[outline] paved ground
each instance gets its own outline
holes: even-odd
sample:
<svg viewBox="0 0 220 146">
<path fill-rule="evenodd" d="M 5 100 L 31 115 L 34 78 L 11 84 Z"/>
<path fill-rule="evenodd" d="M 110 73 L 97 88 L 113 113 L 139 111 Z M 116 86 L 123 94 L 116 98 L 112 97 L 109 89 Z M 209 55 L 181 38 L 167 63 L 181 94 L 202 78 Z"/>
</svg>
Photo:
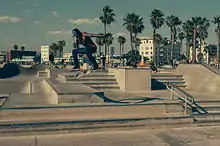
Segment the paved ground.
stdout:
<svg viewBox="0 0 220 146">
<path fill-rule="evenodd" d="M 0 145 L 5 146 L 88 146 L 146 146 L 208 146 L 206 145 L 213 146 L 218 146 L 220 142 L 220 127 L 205 127 L 189 128 L 184 128 L 169 129 L 151 130 L 147 129 L 137 130 L 131 130 L 133 131 L 128 130 L 124 131 L 109 131 L 90 133 L 81 133 L 69 134 L 51 135 L 33 136 L 15 137 L 0 137 Z"/>
</svg>

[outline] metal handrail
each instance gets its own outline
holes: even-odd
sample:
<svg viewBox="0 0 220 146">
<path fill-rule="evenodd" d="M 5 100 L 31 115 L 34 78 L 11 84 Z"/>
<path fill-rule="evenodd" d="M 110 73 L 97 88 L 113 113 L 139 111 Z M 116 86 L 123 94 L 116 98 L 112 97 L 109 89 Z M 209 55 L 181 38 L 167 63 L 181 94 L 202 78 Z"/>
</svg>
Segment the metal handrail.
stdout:
<svg viewBox="0 0 220 146">
<path fill-rule="evenodd" d="M 220 70 L 213 67 L 209 65 L 202 63 L 201 64 L 201 65 L 208 69 L 216 74 L 220 75 Z"/>
<path fill-rule="evenodd" d="M 194 97 L 193 97 L 189 94 L 187 93 L 183 90 L 177 87 L 172 84 L 168 83 L 170 84 L 166 84 L 167 89 L 171 92 L 171 100 L 174 100 L 175 94 L 178 98 L 176 99 L 179 99 L 183 101 L 184 103 L 184 108 L 185 106 L 184 113 L 187 114 L 188 114 L 188 106 L 190 106 L 192 108 L 196 108 L 196 111 L 200 114 L 207 114 L 207 111 L 200 106 L 195 102 Z M 180 92 L 180 93 L 176 93 L 175 89 Z M 203 113 L 201 113 L 198 109 L 202 110 Z M 180 94 L 181 93 L 184 95 L 180 95 Z"/>
</svg>

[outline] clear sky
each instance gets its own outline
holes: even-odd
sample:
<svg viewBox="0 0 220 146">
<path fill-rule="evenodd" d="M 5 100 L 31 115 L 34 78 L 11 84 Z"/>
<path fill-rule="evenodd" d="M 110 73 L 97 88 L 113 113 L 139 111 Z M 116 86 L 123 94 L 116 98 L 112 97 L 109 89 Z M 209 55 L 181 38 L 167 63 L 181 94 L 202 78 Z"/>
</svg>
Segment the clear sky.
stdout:
<svg viewBox="0 0 220 146">
<path fill-rule="evenodd" d="M 9 49 L 14 45 L 12 44 L 25 45 L 28 49 L 40 51 L 40 44 L 48 44 L 57 40 L 66 40 L 68 44 L 65 49 L 67 53 L 72 48 L 71 29 L 75 28 L 94 33 L 98 33 L 103 32 L 103 25 L 96 20 L 100 15 L 103 6 L 108 5 L 115 10 L 116 18 L 116 22 L 112 26 L 108 28 L 108 31 L 117 34 L 124 34 L 128 32 L 123 27 L 123 22 L 122 18 L 129 12 L 134 12 L 144 17 L 145 29 L 143 33 L 139 36 L 152 36 L 152 28 L 149 22 L 149 17 L 152 10 L 156 8 L 162 10 L 166 16 L 172 14 L 180 17 L 180 19 L 184 21 L 191 18 L 193 16 L 205 16 L 209 19 L 213 19 L 213 16 L 220 15 L 220 0 L 1 0 L 0 9 L 0 48 Z M 215 43 L 214 25 L 212 23 L 209 32 L 209 37 L 207 40 L 208 43 Z M 165 26 L 158 31 L 161 35 L 169 37 L 169 29 Z M 114 45 L 118 48 L 117 40 L 115 40 Z M 129 48 L 129 39 L 127 39 L 127 45 Z"/>
</svg>

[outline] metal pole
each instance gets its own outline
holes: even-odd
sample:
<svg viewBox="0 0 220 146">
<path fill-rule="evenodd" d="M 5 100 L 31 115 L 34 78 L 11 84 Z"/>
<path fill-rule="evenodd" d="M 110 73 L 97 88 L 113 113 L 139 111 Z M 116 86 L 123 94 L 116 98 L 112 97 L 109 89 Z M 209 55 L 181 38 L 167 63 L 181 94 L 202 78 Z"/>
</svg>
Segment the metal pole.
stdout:
<svg viewBox="0 0 220 146">
<path fill-rule="evenodd" d="M 188 99 L 188 96 L 186 96 L 185 99 L 185 109 L 184 113 L 187 114 L 188 107 L 187 103 Z"/>
<path fill-rule="evenodd" d="M 30 94 L 32 94 L 32 81 L 30 79 Z"/>
<path fill-rule="evenodd" d="M 174 98 L 174 88 L 175 87 L 171 86 L 171 99 L 173 102 Z"/>
</svg>

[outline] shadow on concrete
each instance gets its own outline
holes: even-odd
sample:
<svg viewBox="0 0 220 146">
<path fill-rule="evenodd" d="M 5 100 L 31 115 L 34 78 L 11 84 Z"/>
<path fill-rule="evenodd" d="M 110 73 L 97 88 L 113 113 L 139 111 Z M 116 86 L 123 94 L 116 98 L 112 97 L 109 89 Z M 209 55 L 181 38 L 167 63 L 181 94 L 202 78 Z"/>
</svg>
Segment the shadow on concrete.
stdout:
<svg viewBox="0 0 220 146">
<path fill-rule="evenodd" d="M 122 103 L 126 104 L 137 103 L 144 103 L 149 102 L 155 100 L 165 100 L 161 98 L 157 98 L 141 97 L 137 97 L 127 98 L 119 100 L 114 100 L 102 94 L 96 94 L 97 96 L 104 100 L 104 102 L 113 103 L 118 103 L 122 104 Z"/>
<path fill-rule="evenodd" d="M 167 89 L 165 84 L 161 82 L 157 81 L 159 80 L 153 79 L 151 81 L 151 90 L 162 90 Z"/>
<path fill-rule="evenodd" d="M 0 68 L 0 79 L 9 78 L 14 77 L 20 75 L 27 76 L 32 75 L 36 75 L 39 70 L 45 70 L 43 69 L 47 68 L 49 67 L 46 65 L 38 64 L 40 65 L 35 65 L 31 67 L 27 68 L 21 67 L 20 65 L 13 63 L 8 63 L 3 66 L 3 68 Z"/>
<path fill-rule="evenodd" d="M 2 79 L 6 78 L 10 78 L 16 76 L 20 74 L 20 69 L 18 65 L 16 64 L 8 63 L 10 64 L 6 64 L 2 67 L 4 68 L 0 68 L 0 78 Z"/>
</svg>

